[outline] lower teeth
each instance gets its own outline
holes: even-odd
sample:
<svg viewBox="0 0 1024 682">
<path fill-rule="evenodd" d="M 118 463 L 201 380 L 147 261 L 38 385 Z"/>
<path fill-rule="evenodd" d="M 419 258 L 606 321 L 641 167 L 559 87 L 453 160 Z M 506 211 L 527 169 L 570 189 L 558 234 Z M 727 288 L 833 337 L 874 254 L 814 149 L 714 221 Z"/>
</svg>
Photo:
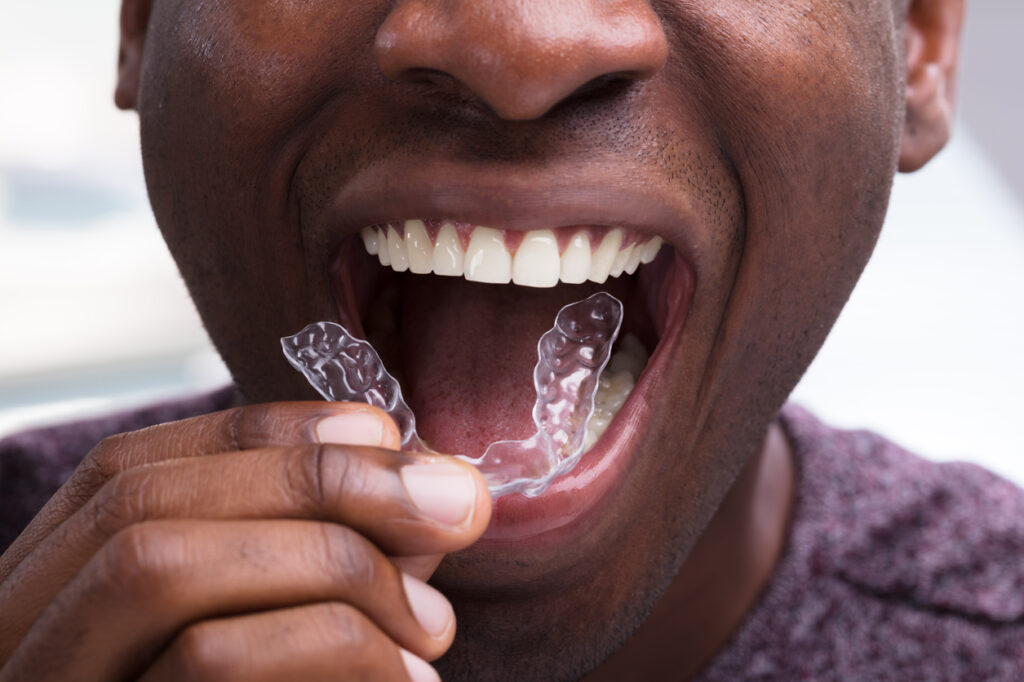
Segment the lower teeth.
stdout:
<svg viewBox="0 0 1024 682">
<path fill-rule="evenodd" d="M 603 434 L 630 394 L 645 366 L 648 358 L 648 354 L 641 341 L 633 334 L 624 334 L 619 349 L 613 354 L 605 371 L 601 374 L 595 400 L 594 411 L 588 424 L 584 440 L 584 453 L 590 450 Z"/>
<path fill-rule="evenodd" d="M 484 475 L 495 498 L 513 491 L 536 497 L 556 478 L 572 469 L 582 454 L 595 444 L 629 394 L 646 361 L 646 352 L 637 338 L 627 334 L 617 354 L 609 358 L 622 318 L 622 304 L 614 297 L 602 291 L 581 302 L 566 306 L 559 312 L 554 328 L 542 336 L 538 346 L 539 360 L 533 376 L 538 398 L 533 412 L 537 433 L 526 440 L 493 442 L 480 458 L 457 456 L 476 465 Z M 429 452 L 416 433 L 414 415 L 403 400 L 398 382 L 387 372 L 371 344 L 353 337 L 342 327 L 329 321 L 309 325 L 301 333 L 280 340 L 286 357 L 326 399 L 366 402 L 387 411 L 397 421 L 405 448 Z M 610 374 L 600 375 L 610 360 Z"/>
</svg>

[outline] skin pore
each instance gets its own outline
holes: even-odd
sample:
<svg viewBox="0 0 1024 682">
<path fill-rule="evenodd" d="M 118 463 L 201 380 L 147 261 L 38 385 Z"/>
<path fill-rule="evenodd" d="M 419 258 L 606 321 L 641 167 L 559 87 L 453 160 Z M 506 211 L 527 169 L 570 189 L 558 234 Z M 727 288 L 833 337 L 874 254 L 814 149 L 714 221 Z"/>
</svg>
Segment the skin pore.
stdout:
<svg viewBox="0 0 1024 682">
<path fill-rule="evenodd" d="M 553 2 L 402 0 L 398 2 L 233 2 L 229 0 L 125 0 L 117 104 L 139 110 L 146 177 L 156 218 L 202 316 L 247 405 L 315 397 L 280 357 L 275 341 L 314 320 L 339 318 L 337 267 L 340 248 L 366 225 L 413 218 L 449 218 L 510 229 L 613 223 L 608 196 L 620 192 L 637 228 L 663 237 L 692 279 L 678 335 L 663 334 L 659 370 L 630 418 L 635 429 L 612 444 L 633 454 L 592 510 L 573 525 L 519 544 L 486 542 L 446 556 L 431 581 L 454 605 L 459 623 L 453 646 L 437 665 L 446 679 L 620 679 L 636 675 L 680 679 L 696 673 L 730 637 L 761 592 L 784 545 L 796 465 L 775 417 L 824 339 L 873 249 L 895 171 L 918 169 L 942 147 L 949 132 L 961 2 L 954 0 L 751 2 L 744 0 Z"/>
</svg>

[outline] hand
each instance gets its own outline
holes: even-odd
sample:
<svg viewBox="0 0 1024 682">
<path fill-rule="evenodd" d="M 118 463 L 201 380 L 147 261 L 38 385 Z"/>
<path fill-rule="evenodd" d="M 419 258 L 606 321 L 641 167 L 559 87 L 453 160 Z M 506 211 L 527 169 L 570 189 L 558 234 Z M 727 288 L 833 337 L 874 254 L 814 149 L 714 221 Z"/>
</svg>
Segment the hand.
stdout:
<svg viewBox="0 0 1024 682">
<path fill-rule="evenodd" d="M 78 469 L 0 560 L 0 680 L 266 680 L 437 680 L 426 660 L 436 659 L 452 644 L 455 617 L 445 597 L 424 582 L 444 554 L 471 545 L 487 527 L 491 504 L 484 481 L 473 467 L 449 457 L 397 452 L 400 435 L 386 414 L 364 405 L 332 403 L 285 403 L 244 407 L 108 438 L 91 451 Z"/>
</svg>

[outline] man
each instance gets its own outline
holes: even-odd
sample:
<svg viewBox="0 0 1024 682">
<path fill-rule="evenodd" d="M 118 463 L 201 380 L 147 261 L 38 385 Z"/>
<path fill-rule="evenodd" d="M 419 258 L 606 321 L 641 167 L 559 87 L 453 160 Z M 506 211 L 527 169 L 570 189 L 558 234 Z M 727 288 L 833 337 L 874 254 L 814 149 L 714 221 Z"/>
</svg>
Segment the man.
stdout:
<svg viewBox="0 0 1024 682">
<path fill-rule="evenodd" d="M 943 147 L 949 134 L 962 3 L 958 0 L 815 0 L 809 3 L 614 0 L 575 3 L 448 0 L 252 3 L 124 0 L 117 104 L 139 112 L 146 176 L 155 215 L 214 342 L 233 374 L 236 389 L 192 402 L 14 438 L 3 452 L 10 501 L 46 490 L 59 464 L 85 459 L 5 553 L 0 564 L 0 679 L 438 679 L 461 679 L 1013 679 L 1021 655 L 1021 493 L 979 470 L 925 464 L 873 435 L 834 432 L 797 409 L 780 407 L 827 334 L 873 248 L 896 169 L 917 170 Z M 581 465 L 538 498 L 490 498 L 479 472 L 442 454 L 401 453 L 394 423 L 368 406 L 306 402 L 316 396 L 281 358 L 277 339 L 315 320 L 334 319 L 371 338 L 403 380 L 423 438 L 439 453 L 479 453 L 492 441 L 529 435 L 536 341 L 561 305 L 607 289 L 626 303 L 626 327 L 651 356 L 630 395 Z M 11 516 L 32 505 L 11 502 Z"/>
</svg>

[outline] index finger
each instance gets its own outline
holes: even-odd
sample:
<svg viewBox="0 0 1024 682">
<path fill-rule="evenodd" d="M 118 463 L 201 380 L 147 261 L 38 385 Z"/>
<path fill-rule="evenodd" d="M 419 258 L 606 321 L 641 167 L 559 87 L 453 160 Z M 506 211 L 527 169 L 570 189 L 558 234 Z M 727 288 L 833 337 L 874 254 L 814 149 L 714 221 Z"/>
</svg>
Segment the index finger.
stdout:
<svg viewBox="0 0 1024 682">
<path fill-rule="evenodd" d="M 372 446 L 398 450 L 401 442 L 397 426 L 383 410 L 361 403 L 329 402 L 282 402 L 244 406 L 109 437 L 97 445 L 82 464 L 90 463 L 108 478 L 132 467 L 172 459 L 192 457 L 235 451 L 316 443 L 329 443 Z"/>
<path fill-rule="evenodd" d="M 326 402 L 282 402 L 243 406 L 108 437 L 90 451 L 69 479 L 0 558 L 0 581 L 4 580 L 24 558 L 46 537 L 87 502 L 113 477 L 132 468 L 162 461 L 216 454 L 234 451 L 322 443 L 365 445 L 399 450 L 401 441 L 399 431 L 393 420 L 382 410 L 363 403 Z"/>
</svg>

